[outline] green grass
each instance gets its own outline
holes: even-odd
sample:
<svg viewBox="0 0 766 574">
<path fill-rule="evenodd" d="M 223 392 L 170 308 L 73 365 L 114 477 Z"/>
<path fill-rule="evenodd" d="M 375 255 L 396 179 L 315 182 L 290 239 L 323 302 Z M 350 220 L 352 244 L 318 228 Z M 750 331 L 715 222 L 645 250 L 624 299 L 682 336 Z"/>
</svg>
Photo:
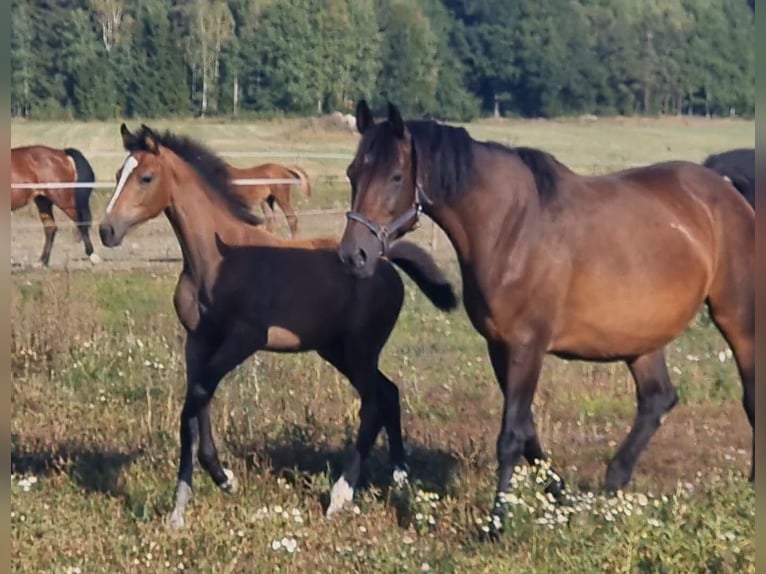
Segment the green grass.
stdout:
<svg viewBox="0 0 766 574">
<path fill-rule="evenodd" d="M 359 515 L 351 509 L 330 523 L 322 516 L 322 505 L 356 431 L 358 402 L 346 381 L 314 355 L 259 355 L 228 376 L 214 402 L 214 423 L 221 456 L 239 477 L 243 488 L 234 497 L 221 494 L 198 468 L 195 477 L 195 496 L 184 532 L 166 531 L 162 520 L 172 507 L 177 455 L 177 424 L 184 387 L 181 331 L 169 303 L 175 273 L 131 272 L 15 273 L 12 290 L 14 381 L 12 412 L 12 560 L 16 572 L 60 572 L 75 566 L 85 571 L 178 572 L 181 562 L 187 572 L 282 572 L 419 571 L 424 563 L 434 572 L 754 572 L 754 495 L 744 479 L 749 457 L 749 430 L 737 398 L 739 391 L 733 361 L 716 357 L 723 341 L 702 316 L 669 350 L 670 363 L 688 373 L 683 405 L 673 412 L 641 460 L 630 490 L 652 496 L 644 507 L 638 499 L 579 503 L 564 524 L 547 527 L 560 513 L 535 497 L 540 491 L 530 476 L 517 491 L 524 504 L 515 509 L 506 538 L 497 545 L 481 544 L 478 535 L 493 493 L 495 436 L 499 425 L 500 396 L 490 373 L 480 337 L 471 328 L 462 310 L 448 317 L 434 310 L 408 280 L 408 302 L 383 358 L 383 368 L 400 384 L 413 482 L 411 492 L 391 491 L 384 441 L 380 441 L 366 470 L 367 483 L 356 499 Z M 544 444 L 576 493 L 598 492 L 605 463 L 633 417 L 633 390 L 623 366 L 568 363 L 549 359 L 535 408 Z M 271 550 L 271 543 L 284 537 L 296 538 L 298 553 Z M 725 393 L 711 393 L 719 376 L 725 381 Z M 691 347 L 704 358 L 697 362 L 685 359 Z M 436 494 L 437 500 L 424 500 L 417 489 Z M 38 480 L 24 492 L 22 476 Z M 273 510 L 280 505 L 288 517 Z"/>
<path fill-rule="evenodd" d="M 175 243 L 168 225 L 161 221 L 157 232 L 142 227 L 132 238 L 139 247 L 126 255 L 139 269 L 119 270 L 108 261 L 94 272 L 60 265 L 65 250 L 81 257 L 81 249 L 63 234 L 54 247 L 54 270 L 23 270 L 12 274 L 12 564 L 20 572 L 181 572 L 256 572 L 591 572 L 754 572 L 754 494 L 744 478 L 749 468 L 751 434 L 740 401 L 740 384 L 724 343 L 703 311 L 666 353 L 681 399 L 640 459 L 626 500 L 598 499 L 607 462 L 632 422 L 636 395 L 626 367 L 546 360 L 534 408 L 542 443 L 576 494 L 597 496 L 579 501 L 565 523 L 548 526 L 562 515 L 537 498 L 540 491 L 531 476 L 522 481 L 508 535 L 496 546 L 478 540 L 494 492 L 495 439 L 500 425 L 501 396 L 489 366 L 484 343 L 461 310 L 447 316 L 434 310 L 408 280 L 404 311 L 382 358 L 382 368 L 400 387 L 413 490 L 392 491 L 384 440 L 374 450 L 353 509 L 329 523 L 322 515 L 323 503 L 357 431 L 359 401 L 345 379 L 314 355 L 257 355 L 228 376 L 219 388 L 213 407 L 215 435 L 222 459 L 236 472 L 242 488 L 235 496 L 222 495 L 198 467 L 186 531 L 168 532 L 162 520 L 172 507 L 178 451 L 178 418 L 184 393 L 183 336 L 171 303 L 179 266 L 145 262 L 147 245 Z M 660 120 L 481 121 L 467 126 L 476 137 L 546 148 L 580 171 L 591 172 L 595 163 L 625 164 L 675 158 L 699 160 L 711 152 L 753 143 L 754 122 L 671 118 Z M 273 149 L 353 152 L 357 135 L 328 129 L 323 120 L 286 120 L 259 123 L 157 122 L 202 139 L 217 150 Z M 107 124 L 12 124 L 12 145 L 37 142 L 95 150 L 119 150 L 118 122 Z M 345 161 L 299 161 L 320 184 L 312 200 L 300 202 L 301 209 L 346 208 L 347 186 L 323 183 L 320 176 L 343 174 Z M 300 219 L 304 236 L 342 229 L 343 215 Z M 441 238 L 434 254 L 460 284 L 452 251 Z M 118 158 L 93 158 L 99 179 L 112 179 Z M 13 250 L 23 246 L 36 255 L 42 231 L 14 237 Z M 293 554 L 270 546 L 284 537 L 296 539 L 298 551 Z M 93 215 L 100 218 L 109 190 L 101 190 L 94 199 Z M 429 242 L 428 226 L 411 237 L 421 243 Z M 31 208 L 13 216 L 29 219 Z M 439 498 L 418 495 L 418 488 Z"/>
</svg>

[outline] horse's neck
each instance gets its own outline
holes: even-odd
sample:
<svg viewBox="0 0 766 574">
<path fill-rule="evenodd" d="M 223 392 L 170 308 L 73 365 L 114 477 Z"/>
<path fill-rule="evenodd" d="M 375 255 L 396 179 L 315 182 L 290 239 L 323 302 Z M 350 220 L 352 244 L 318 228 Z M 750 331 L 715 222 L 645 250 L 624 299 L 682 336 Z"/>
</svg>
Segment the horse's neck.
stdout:
<svg viewBox="0 0 766 574">
<path fill-rule="evenodd" d="M 234 246 L 274 246 L 280 243 L 279 239 L 270 233 L 261 225 L 252 225 L 241 220 L 231 213 L 224 200 L 205 188 L 201 182 L 175 189 L 171 195 L 170 205 L 164 210 L 177 236 L 184 259 L 184 265 L 198 286 L 211 285 L 216 280 L 218 267 L 222 259 L 216 239 L 216 234 L 224 244 Z"/>
<path fill-rule="evenodd" d="M 521 240 L 522 236 L 531 237 L 538 220 L 539 208 L 529 203 L 532 199 L 521 195 L 514 197 L 509 195 L 482 189 L 477 190 L 447 204 L 442 204 L 426 210 L 426 214 L 443 230 L 454 248 L 459 262 L 463 270 L 470 268 L 476 271 L 483 267 L 490 274 L 502 271 L 502 266 L 497 265 L 497 248 L 501 247 L 506 257 L 524 258 L 524 252 L 532 245 L 527 241 Z"/>
</svg>

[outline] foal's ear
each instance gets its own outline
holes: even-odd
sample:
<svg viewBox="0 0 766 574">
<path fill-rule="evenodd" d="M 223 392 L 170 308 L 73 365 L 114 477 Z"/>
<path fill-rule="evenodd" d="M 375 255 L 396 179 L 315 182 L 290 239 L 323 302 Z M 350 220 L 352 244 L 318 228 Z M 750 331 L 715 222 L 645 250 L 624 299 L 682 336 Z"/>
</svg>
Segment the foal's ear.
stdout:
<svg viewBox="0 0 766 574">
<path fill-rule="evenodd" d="M 400 139 L 403 139 L 404 135 L 404 123 L 401 115 L 399 109 L 395 105 L 388 101 L 388 120 L 392 127 L 395 136 Z"/>
<path fill-rule="evenodd" d="M 130 131 L 125 123 L 121 123 L 120 132 L 123 142 L 124 146 L 127 148 L 135 142 L 135 137 Z"/>
<path fill-rule="evenodd" d="M 363 134 L 367 129 L 373 125 L 374 121 L 372 113 L 365 99 L 361 99 L 357 104 L 356 111 L 356 127 L 360 134 Z"/>
<path fill-rule="evenodd" d="M 143 139 L 143 145 L 146 150 L 154 154 L 159 154 L 159 146 L 153 131 L 149 127 L 142 123 Z"/>
</svg>

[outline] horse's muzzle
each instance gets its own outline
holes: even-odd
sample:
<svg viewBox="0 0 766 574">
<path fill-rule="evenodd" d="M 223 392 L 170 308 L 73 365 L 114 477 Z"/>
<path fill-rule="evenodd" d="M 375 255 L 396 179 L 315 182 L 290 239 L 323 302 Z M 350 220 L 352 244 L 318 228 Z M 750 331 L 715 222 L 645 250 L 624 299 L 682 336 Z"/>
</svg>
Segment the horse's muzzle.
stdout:
<svg viewBox="0 0 766 574">
<path fill-rule="evenodd" d="M 102 244 L 106 247 L 117 247 L 121 242 L 123 235 L 122 233 L 118 233 L 113 224 L 106 222 L 102 222 L 99 226 L 99 234 Z"/>
</svg>

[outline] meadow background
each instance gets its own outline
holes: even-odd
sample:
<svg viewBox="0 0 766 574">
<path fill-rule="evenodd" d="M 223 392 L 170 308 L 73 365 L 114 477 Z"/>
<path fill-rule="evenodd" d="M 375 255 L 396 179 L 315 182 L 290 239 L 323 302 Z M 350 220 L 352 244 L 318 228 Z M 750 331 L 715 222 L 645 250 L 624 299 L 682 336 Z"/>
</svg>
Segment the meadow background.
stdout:
<svg viewBox="0 0 766 574">
<path fill-rule="evenodd" d="M 12 360 L 12 565 L 17 572 L 658 572 L 755 572 L 754 532 L 755 497 L 747 481 L 751 435 L 740 401 L 741 390 L 732 358 L 704 310 L 666 353 L 681 399 L 638 462 L 633 482 L 622 497 L 603 498 L 600 491 L 606 463 L 627 431 L 635 409 L 634 386 L 625 367 L 547 360 L 534 407 L 542 442 L 576 496 L 569 511 L 550 507 L 529 475 L 522 480 L 507 537 L 493 546 L 478 540 L 493 494 L 501 401 L 480 336 L 471 329 L 462 307 L 450 316 L 435 311 L 409 280 L 403 313 L 382 358 L 382 367 L 401 387 L 405 438 L 410 453 L 411 489 L 392 490 L 384 439 L 380 439 L 365 473 L 365 485 L 348 511 L 329 523 L 322 515 L 326 497 L 356 431 L 358 400 L 346 380 L 313 354 L 254 356 L 223 381 L 213 404 L 214 427 L 221 456 L 241 480 L 240 493 L 226 497 L 198 470 L 186 530 L 170 533 L 162 521 L 172 507 L 178 449 L 177 424 L 184 391 L 182 333 L 171 304 L 180 255 L 169 225 L 161 218 L 138 229 L 115 251 L 95 245 L 104 262 L 92 267 L 74 239 L 74 226 L 58 211 L 60 228 L 48 270 L 34 268 L 44 237 L 33 206 L 12 215 Z M 581 173 L 591 173 L 668 159 L 703 160 L 708 153 L 754 144 L 754 123 L 746 120 L 673 117 L 557 120 L 482 120 L 465 125 L 476 138 L 544 148 Z M 349 160 L 305 159 L 300 152 L 353 153 L 358 135 L 327 117 L 249 122 L 189 120 L 148 122 L 199 138 L 217 151 L 284 151 L 287 157 L 274 160 L 304 166 L 314 182 L 313 198 L 298 200 L 301 236 L 341 232 L 350 191 L 340 178 Z M 12 143 L 78 147 L 90 156 L 99 180 L 111 180 L 123 157 L 96 152 L 120 152 L 119 122 L 51 123 L 17 121 L 12 124 Z M 429 247 L 460 288 L 454 255 L 445 238 L 428 223 L 411 238 Z M 95 220 L 100 218 L 111 190 L 95 190 L 91 200 Z M 263 157 L 230 157 L 236 165 L 263 163 Z"/>
</svg>

